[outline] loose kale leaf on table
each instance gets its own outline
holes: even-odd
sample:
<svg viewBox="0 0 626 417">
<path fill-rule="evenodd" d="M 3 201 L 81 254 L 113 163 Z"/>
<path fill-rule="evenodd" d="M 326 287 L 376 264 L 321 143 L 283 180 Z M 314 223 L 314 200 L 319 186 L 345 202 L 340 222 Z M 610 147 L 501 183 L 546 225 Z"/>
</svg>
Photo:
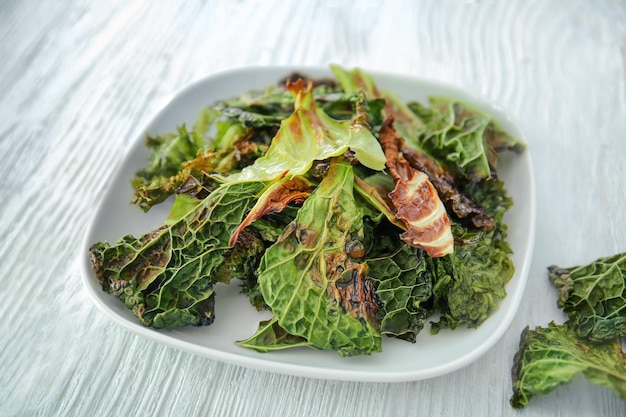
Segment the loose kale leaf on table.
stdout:
<svg viewBox="0 0 626 417">
<path fill-rule="evenodd" d="M 576 332 L 581 336 L 596 341 L 608 340 L 626 336 L 626 254 L 618 254 L 609 257 L 601 258 L 587 265 L 565 268 L 561 268 L 555 265 L 548 267 L 549 278 L 554 285 L 558 292 L 557 306 L 563 310 L 575 324 Z"/>
<path fill-rule="evenodd" d="M 557 386 L 571 380 L 575 374 L 582 373 L 593 383 L 612 389 L 619 397 L 626 401 L 626 357 L 619 340 L 626 335 L 626 304 L 625 279 L 626 253 L 598 259 L 586 265 L 564 268 L 553 265 L 548 268 L 548 276 L 558 293 L 557 305 L 569 316 L 569 320 L 560 326 L 551 322 L 547 328 L 526 329 L 522 332 L 519 350 L 515 356 L 513 368 L 513 394 L 510 405 L 520 408 L 526 405 L 533 396 L 549 393 Z"/>
<path fill-rule="evenodd" d="M 362 214 L 355 202 L 353 191 L 354 174 L 350 163 L 341 159 L 333 161 L 327 175 L 299 210 L 296 217 L 276 243 L 267 249 L 260 263 L 258 280 L 263 296 L 274 316 L 274 320 L 269 323 L 241 345 L 263 351 L 274 349 L 279 341 L 265 337 L 270 330 L 266 326 L 278 326 L 293 337 L 304 339 L 312 348 L 336 350 L 340 356 L 348 356 L 381 351 L 381 342 L 376 315 L 377 309 L 372 284 L 366 280 L 367 264 L 360 259 L 355 259 L 347 253 L 345 246 L 362 238 Z M 354 256 L 364 256 L 352 250 Z"/>
<path fill-rule="evenodd" d="M 599 343 L 591 342 L 578 336 L 569 324 L 557 325 L 552 321 L 547 327 L 538 327 L 533 330 L 527 328 L 522 332 L 519 350 L 515 356 L 512 372 L 513 386 L 513 394 L 510 400 L 511 405 L 516 408 L 522 408 L 535 396 L 549 393 L 558 386 L 568 382 L 577 374 L 582 374 L 593 383 L 609 388 L 626 402 L 626 355 L 617 341 L 609 340 Z"/>
</svg>

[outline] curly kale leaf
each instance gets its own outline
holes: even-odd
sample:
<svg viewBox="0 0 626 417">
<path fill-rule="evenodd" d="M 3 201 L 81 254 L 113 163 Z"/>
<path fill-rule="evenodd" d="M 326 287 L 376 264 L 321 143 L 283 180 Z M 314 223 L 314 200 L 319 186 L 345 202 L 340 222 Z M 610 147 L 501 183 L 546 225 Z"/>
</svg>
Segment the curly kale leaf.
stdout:
<svg viewBox="0 0 626 417">
<path fill-rule="evenodd" d="M 176 190 L 168 184 L 169 178 L 176 175 L 184 163 L 195 158 L 198 151 L 206 146 L 201 135 L 194 131 L 188 131 L 186 127 L 183 125 L 178 128 L 177 134 L 170 133 L 160 136 L 147 136 L 146 145 L 152 152 L 149 166 L 137 172 L 131 183 L 136 192 L 132 203 L 137 205 L 145 211 L 149 210 L 152 206 L 163 201 Z"/>
<path fill-rule="evenodd" d="M 277 241 L 287 226 L 295 219 L 298 209 L 297 207 L 287 206 L 281 212 L 268 214 L 262 218 L 255 221 L 248 228 L 252 230 L 255 236 L 260 237 L 266 249 Z M 258 259 L 254 259 L 257 266 L 257 270 L 250 274 L 239 274 L 238 278 L 242 279 L 241 288 L 242 293 L 247 296 L 251 304 L 258 310 L 266 310 L 268 307 L 264 299 L 258 284 L 258 261 L 260 261 L 260 255 Z"/>
<path fill-rule="evenodd" d="M 454 329 L 465 322 L 469 327 L 477 327 L 488 317 L 506 295 L 506 285 L 513 275 L 515 270 L 514 265 L 509 256 L 512 251 L 509 244 L 505 240 L 507 233 L 507 226 L 503 222 L 503 215 L 513 202 L 506 194 L 502 182 L 493 179 L 465 185 L 464 191 L 472 200 L 480 202 L 484 208 L 494 219 L 494 229 L 489 232 L 473 230 L 454 222 L 453 232 L 456 242 L 461 241 L 465 243 L 456 245 L 454 253 L 438 259 L 427 259 L 428 269 L 432 277 L 435 306 L 441 313 L 440 321 L 432 325 L 431 332 L 436 333 L 443 328 Z"/>
<path fill-rule="evenodd" d="M 141 237 L 125 236 L 112 246 L 105 242 L 96 243 L 90 248 L 93 270 L 104 290 L 117 296 L 138 318 L 143 325 L 158 328 L 171 328 L 189 325 L 208 325 L 214 321 L 214 283 L 219 280 L 228 282 L 233 275 L 233 265 L 240 264 L 239 268 L 250 269 L 256 266 L 238 262 L 245 257 L 260 257 L 262 247 L 257 241 L 244 242 L 239 248 L 229 248 L 229 238 L 254 202 L 255 197 L 265 186 L 261 183 L 224 184 L 198 203 L 190 204 L 187 196 L 181 207 L 189 207 L 190 211 L 184 215 L 179 212 L 161 227 Z"/>
<path fill-rule="evenodd" d="M 413 148 L 403 146 L 400 150 L 405 158 L 413 168 L 426 174 L 438 193 L 441 199 L 445 205 L 449 215 L 456 217 L 461 221 L 474 227 L 488 231 L 492 230 L 494 226 L 494 222 L 492 218 L 479 203 L 468 198 L 465 194 L 461 193 L 457 181 L 450 171 L 440 164 L 433 158 Z"/>
<path fill-rule="evenodd" d="M 257 270 L 261 257 L 267 247 L 255 227 L 250 227 L 240 233 L 236 242 L 224 253 L 222 261 L 213 273 L 212 278 L 217 281 L 227 283 L 236 278 L 243 280 L 255 279 Z"/>
<path fill-rule="evenodd" d="M 381 351 L 381 342 L 376 315 L 376 304 L 372 286 L 366 279 L 367 264 L 353 257 L 365 255 L 360 251 L 347 249 L 357 239 L 362 228 L 362 214 L 355 202 L 353 191 L 354 174 L 351 165 L 345 161 L 333 160 L 327 175 L 298 211 L 296 218 L 286 229 L 277 242 L 267 249 L 261 261 L 258 280 L 264 298 L 272 312 L 277 324 L 290 335 L 304 339 L 312 348 L 336 350 L 340 356 L 347 356 Z M 263 351 L 276 347 L 262 344 L 269 339 L 256 335 L 240 344 Z M 264 332 L 263 326 L 259 331 Z"/>
<path fill-rule="evenodd" d="M 339 120 L 351 119 L 354 115 L 356 102 L 360 101 L 359 94 L 348 92 L 337 86 L 334 79 L 316 79 L 300 73 L 293 73 L 281 80 L 278 85 L 272 85 L 262 90 L 253 90 L 235 98 L 219 102 L 214 108 L 230 116 L 235 117 L 246 126 L 256 126 L 276 124 L 276 127 L 294 111 L 295 98 L 293 94 L 286 86 L 301 81 L 312 83 L 312 90 L 317 106 L 334 119 Z M 373 118 L 380 119 L 380 111 L 385 102 L 381 100 L 373 99 L 365 102 Z"/>
<path fill-rule="evenodd" d="M 515 356 L 512 370 L 513 392 L 510 402 L 513 407 L 522 408 L 535 396 L 549 393 L 560 385 L 568 382 L 577 374 L 581 373 L 591 382 L 611 389 L 621 398 L 626 401 L 626 355 L 617 341 L 607 341 L 600 343 L 594 343 L 579 337 L 568 324 L 557 325 L 553 322 L 546 327 L 538 327 L 531 331 L 528 327 L 522 331 L 519 349 Z"/>
<path fill-rule="evenodd" d="M 610 388 L 626 401 L 626 356 L 617 339 L 626 335 L 625 258 L 624 253 L 599 259 L 589 264 L 568 268 L 560 268 L 554 265 L 548 268 L 548 274 L 558 293 L 557 305 L 568 314 L 569 319 L 563 326 L 550 323 L 549 328 L 525 329 L 521 337 L 520 348 L 515 357 L 513 372 L 513 395 L 511 399 L 512 406 L 520 408 L 527 404 L 533 396 L 548 393 L 557 386 L 570 380 L 576 373 L 582 373 L 593 383 Z"/>
<path fill-rule="evenodd" d="M 318 81 L 301 74 L 295 74 L 287 79 L 279 86 L 272 86 L 262 91 L 253 91 L 236 98 L 220 102 L 214 107 L 230 117 L 236 118 L 245 126 L 268 126 L 272 125 L 278 128 L 282 120 L 288 118 L 294 110 L 295 98 L 291 91 L 284 86 L 288 83 L 293 84 L 300 80 L 311 81 L 313 85 L 312 92 L 318 107 L 335 119 L 339 120 L 350 119 L 354 114 L 355 101 L 359 99 L 356 94 L 344 92 L 326 85 L 317 85 Z M 373 102 L 371 105 L 373 109 L 377 108 L 377 103 Z"/>
<path fill-rule="evenodd" d="M 201 135 L 197 130 L 189 131 L 183 126 L 178 128 L 178 135 L 166 134 L 162 136 L 149 137 L 150 141 L 160 140 L 162 144 L 153 150 L 152 163 L 149 167 L 138 172 L 131 182 L 135 190 L 135 196 L 132 203 L 147 211 L 153 206 L 162 202 L 183 186 L 189 177 L 200 177 L 205 173 L 228 173 L 239 170 L 252 163 L 266 152 L 274 132 L 263 128 L 246 128 L 236 120 L 230 119 L 215 120 L 215 134 L 211 136 Z M 194 147 L 188 144 L 194 142 Z"/>
<path fill-rule="evenodd" d="M 357 154 L 363 164 L 381 169 L 384 165 L 375 139 L 368 129 L 369 122 L 380 119 L 380 110 L 383 104 L 378 100 L 367 100 L 360 94 L 343 92 L 324 82 L 318 84 L 313 79 L 306 94 L 300 94 L 297 87 L 305 85 L 301 79 L 286 86 L 274 86 L 262 91 L 253 91 L 230 100 L 225 100 L 203 110 L 193 130 L 188 130 L 184 125 L 179 127 L 177 132 L 151 136 L 146 139 L 147 147 L 152 151 L 149 166 L 137 172 L 131 183 L 136 192 L 132 202 L 145 211 L 167 199 L 190 176 L 199 176 L 203 173 L 214 172 L 225 174 L 237 173 L 264 155 L 273 143 L 269 158 L 263 158 L 259 168 L 248 171 L 247 180 L 271 180 L 289 170 L 296 175 L 304 173 L 311 163 L 310 158 L 322 160 L 331 156 L 337 156 L 350 149 Z M 306 127 L 296 136 L 290 134 L 289 129 L 299 129 L 301 125 Z M 317 137 L 324 137 L 323 143 L 317 143 Z M 276 136 L 284 123 L 283 133 Z"/>
<path fill-rule="evenodd" d="M 251 233 L 258 237 L 268 246 L 276 242 L 287 225 L 294 220 L 298 207 L 312 192 L 312 184 L 301 177 L 296 177 L 291 179 L 281 179 L 267 186 L 243 220 L 231 236 L 230 243 L 237 242 L 236 247 L 244 235 Z M 259 310 L 266 309 L 267 305 L 264 300 L 258 284 L 256 270 L 255 272 L 238 275 L 243 279 L 242 292 L 247 295 L 251 303 Z M 256 258 L 253 258 L 257 266 Z M 288 205 L 292 203 L 297 205 Z"/>
<path fill-rule="evenodd" d="M 423 329 L 425 321 L 429 314 L 428 303 L 432 295 L 432 283 L 426 272 L 426 263 L 422 251 L 403 244 L 397 239 L 395 252 L 385 255 L 381 254 L 374 258 L 368 258 L 368 277 L 375 282 L 377 299 L 381 307 L 379 311 L 381 334 L 397 337 L 411 342 L 415 342 L 417 334 Z"/>
<path fill-rule="evenodd" d="M 408 245 L 423 249 L 432 257 L 441 257 L 454 252 L 454 242 L 448 214 L 438 192 L 425 173 L 412 167 L 400 149 L 404 147 L 405 139 L 398 134 L 393 126 L 393 119 L 389 118 L 384 121 L 379 133 L 379 139 L 387 161 L 386 166 L 395 183 L 394 189 L 387 195 L 395 209 L 395 217 L 406 225 L 406 231 L 399 236 Z"/>
<path fill-rule="evenodd" d="M 162 202 L 175 192 L 180 185 L 190 176 L 199 176 L 207 172 L 229 173 L 239 171 L 265 153 L 282 120 L 288 116 L 295 100 L 291 96 L 286 111 L 279 114 L 261 113 L 258 107 L 234 100 L 239 107 L 225 107 L 224 102 L 202 109 L 193 130 L 189 130 L 183 125 L 178 128 L 176 133 L 168 133 L 161 135 L 151 135 L 146 138 L 146 145 L 152 152 L 148 166 L 137 172 L 131 183 L 136 192 L 132 202 L 147 212 L 154 205 Z"/>
<path fill-rule="evenodd" d="M 428 263 L 435 283 L 433 289 L 435 304 L 441 312 L 441 317 L 439 321 L 432 324 L 432 332 L 437 333 L 440 329 L 447 328 L 454 329 L 465 323 L 471 328 L 475 328 L 482 324 L 498 306 L 499 302 L 506 296 L 506 285 L 514 273 L 514 266 L 508 255 L 511 251 L 500 249 L 498 242 L 493 240 L 488 234 L 482 240 L 474 244 L 463 246 L 457 246 L 454 253 L 442 258 L 429 258 Z"/>
<path fill-rule="evenodd" d="M 463 104 L 451 99 L 434 98 L 430 100 L 431 107 L 428 112 L 421 108 L 414 111 L 424 119 L 427 127 L 425 134 L 420 139 L 420 144 L 427 152 L 436 157 L 452 169 L 468 178 L 488 178 L 492 175 L 488 155 L 490 151 L 482 137 L 491 119 L 480 114 L 468 111 Z M 411 108 L 415 109 L 420 104 L 412 103 Z"/>
<path fill-rule="evenodd" d="M 497 169 L 498 153 L 508 149 L 519 153 L 526 147 L 523 142 L 511 136 L 488 114 L 466 103 L 446 97 L 430 97 L 430 108 L 425 107 L 418 103 L 409 103 L 409 107 L 426 125 L 426 129 L 419 141 L 419 146 L 429 154 L 437 158 L 451 169 L 470 180 L 487 179 L 492 177 L 492 173 Z"/>
<path fill-rule="evenodd" d="M 618 254 L 613 256 L 601 258 L 587 265 L 565 268 L 561 268 L 554 265 L 548 268 L 549 278 L 557 290 L 559 297 L 557 303 L 558 307 L 563 309 L 575 324 L 575 328 L 578 335 L 596 341 L 608 340 L 626 336 L 626 254 Z"/>
</svg>

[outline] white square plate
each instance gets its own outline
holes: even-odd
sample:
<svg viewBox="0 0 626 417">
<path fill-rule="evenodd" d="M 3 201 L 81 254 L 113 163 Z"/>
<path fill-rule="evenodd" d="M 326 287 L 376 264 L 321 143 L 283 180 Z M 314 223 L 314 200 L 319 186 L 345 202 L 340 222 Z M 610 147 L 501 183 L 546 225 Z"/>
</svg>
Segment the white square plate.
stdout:
<svg viewBox="0 0 626 417">
<path fill-rule="evenodd" d="M 208 327 L 190 327 L 177 330 L 157 330 L 143 327 L 128 309 L 115 297 L 103 291 L 91 269 L 87 248 L 97 241 L 115 242 L 127 232 L 139 236 L 161 225 L 168 213 L 171 201 L 158 205 L 147 213 L 130 204 L 134 193 L 130 183 L 136 171 L 146 166 L 149 154 L 144 144 L 145 135 L 172 132 L 182 123 L 193 126 L 201 109 L 219 100 L 234 97 L 253 89 L 260 89 L 277 82 L 295 70 L 312 77 L 332 77 L 331 69 L 320 67 L 271 67 L 243 68 L 207 77 L 184 88 L 157 114 L 138 137 L 119 170 L 113 177 L 82 246 L 82 268 L 84 285 L 96 305 L 122 327 L 151 340 L 212 359 L 268 371 L 318 378 L 361 381 L 390 382 L 425 379 L 454 371 L 476 360 L 496 343 L 508 328 L 518 308 L 528 275 L 534 241 L 535 219 L 534 182 L 529 150 L 519 155 L 506 153 L 501 156 L 498 172 L 515 204 L 504 217 L 509 226 L 509 242 L 514 252 L 512 259 L 516 267 L 515 275 L 507 286 L 508 295 L 493 314 L 477 329 L 459 328 L 453 331 L 445 330 L 436 335 L 431 335 L 427 326 L 418 336 L 415 344 L 387 337 L 383 339 L 383 352 L 367 356 L 342 358 L 334 352 L 300 348 L 262 354 L 239 346 L 234 342 L 246 339 L 256 331 L 259 321 L 269 318 L 269 314 L 256 311 L 239 291 L 239 285 L 219 285 L 216 290 L 216 321 Z M 470 103 L 494 116 L 511 134 L 523 140 L 523 134 L 498 106 L 463 90 L 433 82 L 398 75 L 370 72 L 381 89 L 392 90 L 404 101 L 415 100 L 427 104 L 429 95 L 449 96 Z"/>
</svg>

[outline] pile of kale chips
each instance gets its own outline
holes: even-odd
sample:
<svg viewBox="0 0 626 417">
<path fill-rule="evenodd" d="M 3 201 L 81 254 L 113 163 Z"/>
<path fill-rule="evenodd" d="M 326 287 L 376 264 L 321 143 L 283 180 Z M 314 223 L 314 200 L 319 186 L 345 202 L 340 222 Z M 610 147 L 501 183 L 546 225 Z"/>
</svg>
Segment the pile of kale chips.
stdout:
<svg viewBox="0 0 626 417">
<path fill-rule="evenodd" d="M 119 298 L 145 326 L 160 328 L 208 325 L 215 321 L 215 284 L 236 281 L 255 307 L 271 311 L 273 318 L 260 324 L 257 332 L 238 344 L 261 351 L 303 346 L 336 351 L 341 357 L 381 351 L 382 335 L 413 341 L 431 318 L 431 333 L 460 326 L 478 327 L 506 295 L 505 286 L 514 274 L 503 216 L 512 203 L 496 173 L 498 153 L 508 150 L 522 152 L 524 144 L 504 131 L 492 117 L 454 98 L 432 97 L 428 106 L 415 102 L 403 103 L 391 92 L 380 91 L 371 76 L 358 69 L 348 70 L 332 65 L 336 79 L 312 80 L 295 74 L 267 88 L 213 104 L 202 111 L 193 129 L 181 125 L 175 133 L 148 137 L 146 143 L 153 153 L 149 164 L 134 177 L 135 204 L 145 211 L 175 195 L 171 211 L 163 226 L 140 237 L 125 235 L 115 244 L 97 242 L 90 249 L 93 270 L 103 289 Z"/>
</svg>

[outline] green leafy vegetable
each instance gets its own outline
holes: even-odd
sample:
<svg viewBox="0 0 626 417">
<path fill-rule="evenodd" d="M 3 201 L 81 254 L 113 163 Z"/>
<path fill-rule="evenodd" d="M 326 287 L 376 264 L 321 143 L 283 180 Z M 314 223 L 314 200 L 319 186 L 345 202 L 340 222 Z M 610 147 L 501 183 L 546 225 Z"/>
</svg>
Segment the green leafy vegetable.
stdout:
<svg viewBox="0 0 626 417">
<path fill-rule="evenodd" d="M 430 97 L 430 108 L 425 107 L 418 103 L 409 103 L 409 107 L 426 123 L 426 130 L 419 140 L 419 145 L 421 149 L 440 160 L 448 167 L 466 178 L 473 180 L 490 178 L 497 167 L 498 153 L 508 149 L 520 153 L 525 145 L 517 139 L 510 136 L 491 116 L 476 108 L 460 101 L 446 97 Z"/>
<path fill-rule="evenodd" d="M 467 195 L 461 192 L 461 185 L 451 172 L 439 164 L 436 160 L 417 150 L 404 145 L 400 150 L 406 159 L 412 167 L 426 174 L 430 181 L 436 189 L 440 197 L 444 203 L 449 213 L 461 221 L 470 223 L 476 228 L 488 231 L 492 230 L 495 226 L 493 217 L 489 215 L 481 204 L 476 201 L 471 200 Z"/>
<path fill-rule="evenodd" d="M 472 200 L 481 201 L 487 213 L 494 218 L 495 226 L 489 233 L 484 231 L 476 232 L 455 222 L 453 229 L 455 240 L 465 242 L 455 246 L 455 252 L 443 258 L 428 258 L 427 263 L 434 282 L 433 290 L 435 302 L 442 314 L 439 322 L 433 324 L 432 331 L 436 333 L 443 328 L 455 328 L 466 322 L 471 327 L 477 327 L 484 321 L 506 295 L 506 285 L 514 273 L 514 266 L 509 256 L 511 249 L 505 239 L 507 235 L 507 226 L 503 222 L 504 214 L 512 204 L 512 200 L 507 196 L 502 182 L 494 179 L 476 183 L 468 183 L 463 190 Z"/>
<path fill-rule="evenodd" d="M 548 276 L 558 292 L 557 305 L 568 314 L 570 320 L 561 325 L 550 323 L 548 328 L 525 329 L 521 336 L 519 352 L 515 355 L 513 370 L 513 394 L 510 405 L 519 408 L 525 406 L 533 396 L 550 393 L 557 386 L 571 380 L 575 374 L 582 373 L 593 383 L 612 389 L 619 397 L 626 401 L 626 355 L 618 340 L 626 335 L 626 278 L 624 273 L 626 254 L 619 254 L 596 260 L 590 264 L 563 269 L 555 265 L 548 267 Z"/>
<path fill-rule="evenodd" d="M 394 119 L 396 128 L 399 134 L 413 147 L 419 147 L 419 137 L 423 132 L 425 128 L 425 124 L 394 92 L 385 90 L 380 90 L 371 76 L 359 68 L 348 70 L 336 65 L 331 65 L 331 69 L 344 89 L 349 92 L 364 91 L 367 96 L 381 99 L 384 104 L 382 111 L 382 115 L 381 124 L 383 119 L 390 117 Z"/>
<path fill-rule="evenodd" d="M 519 351 L 515 356 L 512 372 L 513 386 L 513 395 L 510 401 L 513 407 L 521 408 L 528 404 L 532 397 L 549 393 L 558 386 L 569 381 L 577 374 L 581 373 L 593 383 L 612 389 L 619 397 L 626 401 L 626 356 L 618 342 L 613 340 L 600 343 L 595 343 L 579 338 L 569 325 L 557 325 L 553 321 L 546 328 L 538 327 L 534 330 L 527 328 L 522 332 Z"/>
<path fill-rule="evenodd" d="M 466 103 L 447 97 L 430 97 L 430 108 L 416 102 L 404 103 L 393 92 L 380 90 L 371 76 L 357 68 L 349 71 L 335 65 L 330 67 L 346 91 L 365 91 L 368 96 L 385 99 L 386 104 L 383 109 L 383 116 L 393 116 L 398 133 L 406 140 L 409 145 L 442 161 L 446 166 L 469 179 L 491 178 L 491 172 L 497 168 L 498 153 L 507 150 L 521 152 L 525 146 L 521 141 L 511 136 L 489 115 Z"/>
<path fill-rule="evenodd" d="M 256 333 L 238 344 L 263 352 L 302 347 L 333 350 L 343 357 L 381 352 L 383 335 L 415 342 L 429 317 L 439 313 L 441 319 L 430 328 L 432 333 L 465 325 L 480 326 L 506 294 L 505 287 L 514 271 L 502 216 L 512 203 L 495 175 L 498 151 L 523 149 L 523 144 L 510 136 L 487 115 L 453 99 L 434 98 L 428 107 L 402 101 L 394 92 L 381 90 L 370 75 L 359 69 L 348 70 L 332 66 L 336 79 L 313 80 L 294 73 L 277 85 L 213 103 L 201 112 L 193 129 L 181 125 L 175 133 L 149 136 L 146 144 L 152 153 L 147 165 L 133 179 L 134 203 L 145 211 L 174 195 L 171 209 L 162 226 L 142 236 L 124 235 L 115 245 L 99 241 L 90 248 L 93 270 L 103 289 L 119 298 L 145 326 L 163 328 L 211 324 L 215 317 L 215 283 L 237 279 L 254 308 L 269 310 L 274 318 L 260 323 Z"/>
<path fill-rule="evenodd" d="M 395 209 L 396 218 L 405 224 L 406 231 L 399 236 L 407 245 L 425 250 L 430 257 L 440 257 L 453 252 L 454 244 L 449 217 L 438 193 L 426 174 L 412 166 L 400 150 L 404 145 L 404 138 L 397 134 L 392 125 L 393 119 L 389 118 L 384 121 L 379 133 L 379 139 L 387 161 L 387 168 L 395 183 L 394 189 L 387 195 Z"/>
<path fill-rule="evenodd" d="M 498 241 L 494 241 L 491 236 L 486 235 L 478 243 L 462 246 L 457 246 L 454 253 L 442 258 L 429 258 L 428 265 L 434 281 L 433 292 L 435 302 L 442 314 L 440 320 L 432 325 L 432 332 L 436 333 L 445 328 L 455 329 L 462 324 L 466 324 L 470 327 L 477 327 L 488 318 L 491 312 L 497 308 L 498 304 L 506 295 L 506 285 L 513 275 L 514 267 L 508 255 L 510 251 L 503 250 L 500 246 Z"/>
<path fill-rule="evenodd" d="M 190 132 L 183 126 L 179 127 L 177 135 L 150 136 L 147 140 L 149 146 L 153 148 L 152 163 L 148 168 L 138 172 L 131 183 L 135 191 L 135 197 L 132 202 L 147 211 L 153 206 L 162 202 L 177 191 L 189 177 L 200 177 L 205 173 L 214 172 L 227 173 L 239 170 L 264 154 L 271 139 L 266 130 L 253 128 L 245 128 L 239 122 L 232 120 L 217 120 L 215 124 L 217 133 L 215 137 L 211 138 L 199 132 L 197 128 Z M 200 123 L 207 123 L 205 119 Z"/>
<path fill-rule="evenodd" d="M 392 253 L 380 254 L 375 258 L 368 258 L 367 262 L 369 266 L 368 277 L 376 282 L 376 295 L 381 305 L 379 316 L 381 316 L 380 330 L 381 334 L 397 337 L 408 341 L 415 342 L 417 334 L 423 329 L 426 319 L 429 315 L 428 303 L 432 296 L 432 283 L 426 272 L 426 263 L 422 252 L 405 245 L 401 245 Z"/>
<path fill-rule="evenodd" d="M 564 310 L 575 324 L 575 328 L 578 335 L 596 341 L 610 340 L 626 336 L 626 253 L 599 259 L 587 265 L 568 268 L 561 268 L 557 266 L 550 266 L 548 270 L 550 279 L 558 291 L 558 306 Z"/>
<path fill-rule="evenodd" d="M 273 318 L 272 320 L 260 322 L 258 330 L 254 335 L 245 341 L 239 342 L 241 346 L 254 349 L 260 352 L 266 352 L 298 347 L 312 347 L 310 343 L 303 337 L 293 335 L 289 333 L 279 325 L 277 319 Z"/>
<path fill-rule="evenodd" d="M 138 172 L 132 184 L 136 191 L 136 196 L 133 202 L 146 211 L 153 205 L 162 201 L 173 193 L 174 189 L 167 184 L 170 177 L 175 176 L 185 162 L 194 159 L 198 151 L 205 145 L 201 135 L 194 131 L 189 132 L 184 125 L 179 127 L 177 134 L 168 134 L 161 136 L 149 136 L 146 140 L 146 145 L 153 150 L 150 166 Z M 163 188 L 167 191 L 162 192 Z"/>
<path fill-rule="evenodd" d="M 362 228 L 362 215 L 353 198 L 353 171 L 351 165 L 342 161 L 333 161 L 327 175 L 299 210 L 295 220 L 274 245 L 267 249 L 261 261 L 258 280 L 264 298 L 275 317 L 277 324 L 289 334 L 305 339 L 311 347 L 336 350 L 342 356 L 373 353 L 381 350 L 381 339 L 376 318 L 376 306 L 371 285 L 365 279 L 367 264 L 351 257 L 345 250 L 346 245 L 355 239 L 360 239 L 359 232 Z M 258 344 L 268 339 L 254 336 L 241 344 L 261 350 L 276 349 L 275 345 L 267 346 Z M 267 332 L 264 327 L 259 332 Z"/>
<path fill-rule="evenodd" d="M 172 328 L 187 325 L 208 325 L 214 320 L 214 283 L 221 279 L 227 283 L 234 273 L 224 273 L 224 262 L 235 268 L 239 265 L 246 269 L 247 264 L 239 264 L 232 258 L 238 249 L 228 247 L 230 236 L 241 222 L 244 214 L 253 204 L 255 195 L 264 187 L 263 183 L 251 182 L 224 185 L 197 204 L 185 216 L 174 216 L 173 221 L 139 238 L 128 235 L 111 247 L 107 242 L 94 244 L 90 249 L 94 271 L 104 290 L 119 297 L 144 325 L 158 328 L 167 327 Z M 252 251 L 246 246 L 245 258 L 258 251 L 258 243 Z M 241 254 L 237 258 L 241 259 L 245 255 Z"/>
<path fill-rule="evenodd" d="M 244 169 L 238 174 L 231 176 L 232 181 L 258 180 L 265 181 L 272 180 L 285 175 L 294 176 L 306 174 L 315 160 L 322 160 L 343 154 L 350 149 L 362 164 L 372 169 L 381 170 L 385 167 L 385 158 L 378 142 L 367 127 L 367 114 L 357 113 L 353 119 L 348 121 L 336 121 L 315 105 L 311 84 L 305 89 L 303 81 L 288 86 L 296 97 L 295 109 L 292 115 L 281 123 L 281 127 L 265 155 L 256 160 L 254 164 Z"/>
<path fill-rule="evenodd" d="M 259 198 L 256 203 L 239 226 L 231 236 L 230 243 L 232 246 L 238 239 L 238 237 L 242 230 L 248 226 L 253 222 L 260 219 L 269 214 L 280 212 L 289 204 L 297 201 L 300 205 L 311 193 L 313 188 L 311 183 L 300 177 L 295 177 L 289 179 L 283 178 L 275 182 L 268 187 Z"/>
</svg>

